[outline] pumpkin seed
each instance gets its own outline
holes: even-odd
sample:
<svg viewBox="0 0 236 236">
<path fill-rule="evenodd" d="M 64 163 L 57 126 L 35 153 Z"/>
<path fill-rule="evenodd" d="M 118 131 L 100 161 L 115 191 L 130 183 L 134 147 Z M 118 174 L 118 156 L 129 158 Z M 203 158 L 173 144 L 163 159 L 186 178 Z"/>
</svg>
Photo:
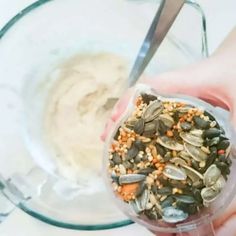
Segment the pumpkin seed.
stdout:
<svg viewBox="0 0 236 236">
<path fill-rule="evenodd" d="M 161 136 L 163 137 L 159 137 L 157 140 L 158 143 L 164 147 L 169 148 L 167 149 L 178 151 L 182 151 L 184 149 L 183 145 L 177 142 L 173 139 L 169 138 L 166 136 Z"/>
<path fill-rule="evenodd" d="M 179 209 L 172 207 L 167 207 L 163 209 L 163 220 L 166 222 L 171 223 L 175 223 L 183 221 L 188 218 L 188 213 L 186 213 L 183 211 Z"/>
<path fill-rule="evenodd" d="M 145 122 L 144 124 L 144 119 L 140 118 L 134 125 L 134 132 L 141 135 L 144 131 L 144 126 Z"/>
<path fill-rule="evenodd" d="M 144 122 L 149 122 L 153 120 L 158 117 L 158 115 L 162 112 L 163 108 L 162 102 L 158 100 L 156 100 L 154 101 L 148 105 L 142 116 L 142 118 L 146 121 Z"/>
<path fill-rule="evenodd" d="M 184 170 L 171 164 L 167 164 L 164 169 L 163 172 L 163 174 L 167 177 L 171 179 L 180 180 L 185 180 L 187 178 L 186 174 Z"/>
<path fill-rule="evenodd" d="M 200 162 L 201 161 L 205 161 L 207 159 L 208 155 L 199 148 L 187 143 L 184 144 L 185 149 L 191 157 L 195 160 Z"/>
<path fill-rule="evenodd" d="M 219 168 L 214 164 L 212 164 L 206 171 L 204 174 L 204 179 L 203 177 L 204 184 L 208 187 L 209 187 L 215 184 L 218 179 L 221 175 L 221 172 Z"/>
<path fill-rule="evenodd" d="M 192 133 L 181 132 L 180 135 L 181 138 L 186 142 L 194 146 L 201 147 L 203 144 L 203 139 L 201 137 L 197 137 L 197 136 L 190 134 Z"/>
</svg>

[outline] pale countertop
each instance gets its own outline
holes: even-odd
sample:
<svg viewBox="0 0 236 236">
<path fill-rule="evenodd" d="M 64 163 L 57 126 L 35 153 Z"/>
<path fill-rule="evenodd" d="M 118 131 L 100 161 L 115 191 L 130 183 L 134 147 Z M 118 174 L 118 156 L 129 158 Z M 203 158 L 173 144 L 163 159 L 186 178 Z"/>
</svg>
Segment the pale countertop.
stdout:
<svg viewBox="0 0 236 236">
<path fill-rule="evenodd" d="M 112 230 L 98 231 L 88 232 L 63 229 L 51 226 L 39 221 L 16 209 L 0 226 L 0 235 L 3 236 L 62 236 L 75 236 L 79 235 L 86 236 L 114 236 L 118 235 L 141 236 L 148 236 L 152 234 L 142 227 L 136 224 L 125 227 Z M 236 0 L 230 0 L 226 1 L 218 0 L 199 0 L 198 2 L 201 4 L 207 16 L 209 47 L 209 51 L 213 52 L 231 29 L 236 25 L 236 16 L 235 12 L 236 6 Z M 0 28 L 15 14 L 26 6 L 35 1 L 31 0 L 0 0 Z"/>
</svg>

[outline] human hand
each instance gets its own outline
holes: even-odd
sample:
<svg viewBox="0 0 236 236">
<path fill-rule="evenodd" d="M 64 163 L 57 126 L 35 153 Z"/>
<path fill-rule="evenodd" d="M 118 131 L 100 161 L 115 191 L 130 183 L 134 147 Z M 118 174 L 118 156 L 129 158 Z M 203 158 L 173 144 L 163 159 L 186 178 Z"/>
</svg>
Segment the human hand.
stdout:
<svg viewBox="0 0 236 236">
<path fill-rule="evenodd" d="M 190 66 L 188 66 L 179 70 L 165 73 L 155 78 L 146 79 L 141 82 L 146 83 L 159 92 L 163 94 L 172 94 L 179 93 L 197 97 L 202 99 L 214 105 L 230 110 L 233 124 L 236 126 L 236 88 L 234 87 L 236 76 L 236 48 L 235 44 L 232 44 L 232 39 L 236 39 L 236 29 L 212 57 Z M 214 226 L 217 236 L 236 236 L 236 196 L 231 204 L 221 216 L 214 222 Z M 132 89 L 129 89 L 126 93 L 120 100 L 116 106 L 103 134 L 101 139 L 105 139 L 113 123 L 117 121 L 123 113 L 125 111 Z M 156 234 L 160 236 L 168 236 L 173 234 Z M 196 235 L 194 234 L 188 233 L 182 235 Z"/>
</svg>

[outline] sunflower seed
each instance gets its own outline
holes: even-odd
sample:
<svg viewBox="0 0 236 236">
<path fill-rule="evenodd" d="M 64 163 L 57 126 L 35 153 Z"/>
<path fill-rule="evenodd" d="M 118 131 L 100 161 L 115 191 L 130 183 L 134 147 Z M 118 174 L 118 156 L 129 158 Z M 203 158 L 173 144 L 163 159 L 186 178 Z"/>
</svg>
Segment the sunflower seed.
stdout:
<svg viewBox="0 0 236 236">
<path fill-rule="evenodd" d="M 206 141 L 206 145 L 211 147 L 212 146 L 219 144 L 220 140 L 220 137 L 216 137 L 211 139 Z"/>
<path fill-rule="evenodd" d="M 204 179 L 203 177 L 204 184 L 208 187 L 209 187 L 215 184 L 218 179 L 221 175 L 221 172 L 219 168 L 214 164 L 212 165 L 208 168 L 204 174 Z"/>
<path fill-rule="evenodd" d="M 153 120 L 158 117 L 158 115 L 162 112 L 163 108 L 162 102 L 157 100 L 154 101 L 148 105 L 148 106 L 144 112 L 142 116 L 142 118 L 146 121 L 144 122 L 149 122 Z"/>
<path fill-rule="evenodd" d="M 126 158 L 127 161 L 132 159 L 137 156 L 139 152 L 138 148 L 134 145 L 132 145 L 130 149 L 129 149 L 127 153 Z"/>
<path fill-rule="evenodd" d="M 163 174 L 167 177 L 171 179 L 180 180 L 185 180 L 187 178 L 186 174 L 184 170 L 171 164 L 166 164 L 166 165 L 163 171 Z"/>
<path fill-rule="evenodd" d="M 143 136 L 148 137 L 152 137 L 156 132 L 156 123 L 155 121 L 151 121 L 153 122 L 146 123 L 144 127 Z"/>
<path fill-rule="evenodd" d="M 151 167 L 146 167 L 148 168 L 140 169 L 138 172 L 138 174 L 147 175 L 153 172 L 155 169 Z"/>
<path fill-rule="evenodd" d="M 164 147 L 169 148 L 167 149 L 178 151 L 182 151 L 184 149 L 183 145 L 177 142 L 173 139 L 169 138 L 166 136 L 161 136 L 163 137 L 159 137 L 157 140 L 158 143 Z"/>
<path fill-rule="evenodd" d="M 175 123 L 174 120 L 170 115 L 166 114 L 163 114 L 159 115 L 159 120 L 161 120 L 164 124 L 164 125 L 170 129 L 174 124 Z"/>
<path fill-rule="evenodd" d="M 174 194 L 176 195 L 173 195 L 174 198 L 179 201 L 184 203 L 191 204 L 197 202 L 195 200 L 192 196 L 188 195 Z"/>
<path fill-rule="evenodd" d="M 203 175 L 194 169 L 186 165 L 187 166 L 183 166 L 183 168 L 184 168 L 187 175 L 192 181 L 192 182 L 196 182 L 203 179 Z"/>
<path fill-rule="evenodd" d="M 148 94 L 145 93 L 141 94 L 141 95 L 143 102 L 147 104 L 148 106 L 150 102 L 153 101 L 157 100 L 157 97 L 151 94 Z"/>
<path fill-rule="evenodd" d="M 181 210 L 173 207 L 167 207 L 163 209 L 163 220 L 166 222 L 171 223 L 175 223 L 183 221 L 188 218 L 188 214 Z"/>
<path fill-rule="evenodd" d="M 134 183 L 143 181 L 146 177 L 145 175 L 137 174 L 125 174 L 127 175 L 122 175 L 119 177 L 119 181 L 120 185 L 125 184 Z"/>
<path fill-rule="evenodd" d="M 156 130 L 158 134 L 163 135 L 167 132 L 168 128 L 164 123 L 162 120 L 157 120 L 156 123 Z"/>
<path fill-rule="evenodd" d="M 207 159 L 208 155 L 199 148 L 187 143 L 184 144 L 185 149 L 190 156 L 195 160 L 200 162 L 201 161 L 205 161 Z"/>
<path fill-rule="evenodd" d="M 203 139 L 201 137 L 197 137 L 197 136 L 190 134 L 192 133 L 181 132 L 180 135 L 181 138 L 186 142 L 192 145 L 197 147 L 201 147 L 203 144 Z"/>
<path fill-rule="evenodd" d="M 144 190 L 142 194 L 138 200 L 140 204 L 142 210 L 143 209 L 144 210 L 146 206 L 147 202 L 148 204 L 149 196 L 149 192 L 146 188 L 146 190 Z"/>
<path fill-rule="evenodd" d="M 226 183 L 225 178 L 221 175 L 212 187 L 213 189 L 217 191 L 221 191 L 225 185 Z"/>
<path fill-rule="evenodd" d="M 185 162 L 186 161 L 178 157 L 175 157 L 171 159 L 170 162 L 173 163 L 178 166 L 187 165 L 187 163 Z"/>
<path fill-rule="evenodd" d="M 134 143 L 134 147 L 135 145 L 137 147 L 139 151 L 144 151 L 146 147 L 144 143 L 140 140 L 136 140 Z"/>
<path fill-rule="evenodd" d="M 139 181 L 139 186 L 137 190 L 135 195 L 137 196 L 135 197 L 139 197 L 144 191 L 147 187 L 144 181 L 140 182 Z"/>
<path fill-rule="evenodd" d="M 144 131 L 144 126 L 145 122 L 144 124 L 144 118 L 143 120 L 142 118 L 138 120 L 134 125 L 134 132 L 141 135 Z"/>
<path fill-rule="evenodd" d="M 134 211 L 135 211 L 136 214 L 138 214 L 143 211 L 143 210 L 140 205 L 139 200 L 138 202 L 135 198 L 135 200 L 129 202 L 129 203 Z"/>
<path fill-rule="evenodd" d="M 205 187 L 207 188 L 203 188 L 201 191 L 201 196 L 204 202 L 204 204 L 213 202 L 217 197 L 219 193 L 219 192 L 210 187 Z"/>
</svg>

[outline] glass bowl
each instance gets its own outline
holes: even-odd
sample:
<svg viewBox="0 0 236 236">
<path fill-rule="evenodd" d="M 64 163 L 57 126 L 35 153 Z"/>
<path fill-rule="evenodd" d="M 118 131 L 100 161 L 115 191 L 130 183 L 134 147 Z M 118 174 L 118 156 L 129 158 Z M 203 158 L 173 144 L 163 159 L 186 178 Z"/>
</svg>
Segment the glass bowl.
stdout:
<svg viewBox="0 0 236 236">
<path fill-rule="evenodd" d="M 79 183 L 69 176 L 74 170 L 69 168 L 64 174 L 60 169 L 60 165 L 50 155 L 43 138 L 45 130 L 42 125 L 42 121 L 48 96 L 50 95 L 51 87 L 57 79 L 56 69 L 78 54 L 94 54 L 105 52 L 117 54 L 127 61 L 127 71 L 129 71 L 154 15 L 158 7 L 158 1 L 92 0 L 85 1 L 79 0 L 40 0 L 27 7 L 10 20 L 0 31 L 0 79 L 1 99 L 0 148 L 1 152 L 0 165 L 0 188 L 3 195 L 0 200 L 7 206 L 5 199 L 10 200 L 13 204 L 32 216 L 53 225 L 74 229 L 97 230 L 117 227 L 130 224 L 133 222 L 119 210 L 109 197 L 101 176 L 102 164 L 102 155 L 98 157 L 99 161 L 94 172 L 93 179 L 98 187 L 95 193 L 88 192 L 81 193 Z M 172 28 L 170 33 L 163 43 L 147 69 L 145 74 L 154 74 L 173 69 L 193 62 L 207 54 L 206 40 L 205 35 L 205 21 L 204 16 L 197 5 L 188 0 L 186 5 Z M 191 42 L 185 42 L 179 29 L 186 27 L 185 12 L 191 11 L 193 23 L 196 27 L 196 38 L 194 46 Z M 80 173 L 76 171 L 77 179 L 80 179 Z M 105 125 L 105 121 L 101 119 L 102 125 Z M 4 216 L 11 212 L 6 210 Z M 120 89 L 125 90 L 126 84 Z M 96 137 L 100 134 L 97 129 Z M 96 186 L 92 185 L 89 190 Z"/>
<path fill-rule="evenodd" d="M 139 223 L 147 228 L 151 231 L 158 233 L 158 232 L 171 233 L 178 233 L 191 232 L 191 235 L 214 235 L 213 220 L 217 218 L 229 205 L 235 196 L 236 190 L 236 186 L 234 183 L 235 179 L 236 159 L 235 153 L 236 143 L 236 133 L 229 116 L 229 112 L 219 107 L 216 107 L 197 98 L 180 94 L 171 94 L 165 95 L 158 93 L 158 91 L 145 84 L 137 84 L 133 89 L 126 109 L 120 118 L 113 125 L 109 134 L 106 139 L 106 144 L 104 150 L 104 172 L 104 176 L 107 186 L 107 188 L 116 203 L 123 212 L 136 222 Z M 207 112 L 212 115 L 223 129 L 225 133 L 225 137 L 229 138 L 231 144 L 230 149 L 231 147 L 228 157 L 231 160 L 232 164 L 230 168 L 230 174 L 226 177 L 228 178 L 225 185 L 215 200 L 209 204 L 209 206 L 203 208 L 197 213 L 179 223 L 167 223 L 162 220 L 150 220 L 137 214 L 131 204 L 128 204 L 121 200 L 113 190 L 111 182 L 111 175 L 108 171 L 109 161 L 109 151 L 117 131 L 128 118 L 131 117 L 135 107 L 135 102 L 140 94 L 150 94 L 155 96 L 162 101 L 170 101 L 179 102 L 198 108 Z M 140 199 L 142 199 L 141 195 Z"/>
</svg>

